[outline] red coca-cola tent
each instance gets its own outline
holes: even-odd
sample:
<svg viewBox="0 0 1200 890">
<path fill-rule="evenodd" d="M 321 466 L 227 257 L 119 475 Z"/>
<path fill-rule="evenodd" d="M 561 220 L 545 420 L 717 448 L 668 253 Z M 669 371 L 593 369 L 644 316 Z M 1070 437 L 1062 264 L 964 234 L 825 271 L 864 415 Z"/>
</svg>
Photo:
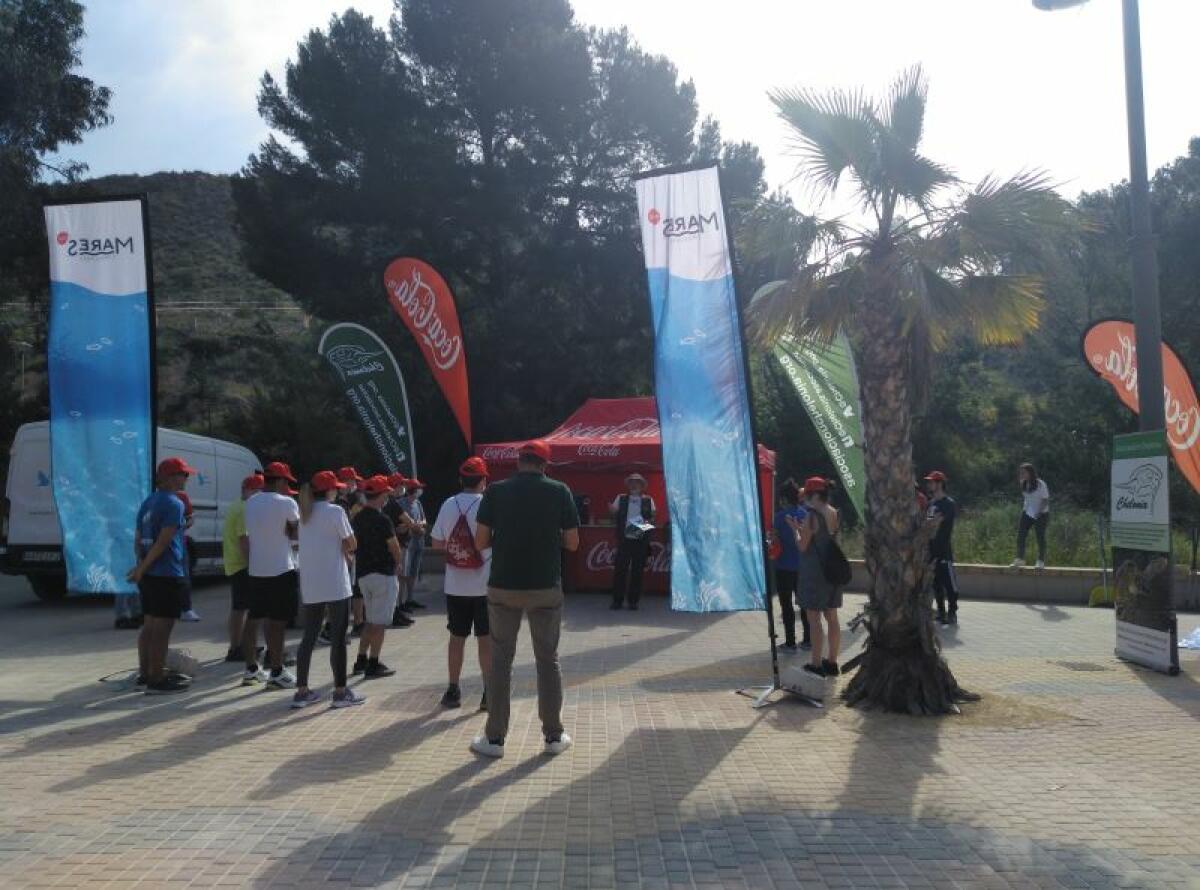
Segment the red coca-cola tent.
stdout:
<svg viewBox="0 0 1200 890">
<path fill-rule="evenodd" d="M 655 501 L 657 513 L 646 580 L 647 591 L 669 591 L 669 536 L 666 532 L 669 516 L 666 501 L 659 422 L 654 397 L 618 399 L 590 399 L 551 433 L 542 437 L 551 445 L 550 475 L 568 485 L 579 499 L 586 499 L 580 549 L 564 563 L 564 581 L 569 589 L 610 589 L 616 540 L 608 505 L 625 489 L 625 476 L 636 471 L 647 479 L 648 491 Z M 479 444 L 475 452 L 489 463 L 493 481 L 504 479 L 516 472 L 517 449 L 522 442 Z M 774 481 L 775 453 L 759 444 L 759 483 L 765 495 L 764 502 L 770 504 Z"/>
</svg>

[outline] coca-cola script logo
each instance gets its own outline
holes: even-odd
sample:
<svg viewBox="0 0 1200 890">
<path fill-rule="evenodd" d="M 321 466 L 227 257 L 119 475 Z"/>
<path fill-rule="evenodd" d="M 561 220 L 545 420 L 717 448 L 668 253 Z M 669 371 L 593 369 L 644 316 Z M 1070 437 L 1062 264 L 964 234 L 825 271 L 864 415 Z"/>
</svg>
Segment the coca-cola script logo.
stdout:
<svg viewBox="0 0 1200 890">
<path fill-rule="evenodd" d="M 613 571 L 614 567 L 617 549 L 611 542 L 602 540 L 596 543 L 588 553 L 586 557 L 586 566 L 588 571 L 595 572 Z M 646 567 L 649 572 L 660 574 L 668 574 L 670 569 L 670 550 L 669 546 L 653 540 L 650 545 L 650 552 Z"/>
<path fill-rule="evenodd" d="M 360 346 L 349 344 L 345 344 L 330 349 L 325 355 L 327 360 L 344 380 L 365 374 L 385 371 L 384 365 L 377 358 L 383 355 L 383 351 L 371 352 Z"/>
<path fill-rule="evenodd" d="M 588 444 L 578 446 L 577 451 L 578 455 L 583 456 L 608 457 L 615 457 L 619 456 L 621 452 L 621 447 L 614 445 Z"/>
<path fill-rule="evenodd" d="M 1189 400 L 1184 393 L 1176 393 L 1168 375 L 1164 373 L 1164 405 L 1168 440 L 1173 448 L 1180 451 L 1191 450 L 1200 440 L 1200 408 L 1197 404 L 1194 395 Z M 1133 338 L 1119 331 L 1116 336 L 1117 344 L 1106 353 L 1098 352 L 1092 354 L 1091 360 L 1097 372 L 1113 381 L 1113 385 L 1125 390 L 1124 401 L 1136 410 L 1138 372 L 1137 368 L 1136 349 Z M 1176 381 L 1176 387 L 1181 385 Z"/>
<path fill-rule="evenodd" d="M 547 437 L 548 440 L 578 439 L 600 440 L 617 439 L 653 439 L 659 437 L 660 431 L 658 420 L 652 417 L 630 419 L 619 424 L 599 425 L 589 425 L 578 423 L 561 428 Z"/>
<path fill-rule="evenodd" d="M 480 456 L 487 461 L 515 461 L 518 457 L 518 451 L 516 447 L 510 446 L 484 446 L 481 450 Z"/>
<path fill-rule="evenodd" d="M 413 330 L 431 350 L 432 361 L 442 371 L 450 370 L 458 361 L 462 353 L 462 345 L 460 337 L 450 334 L 437 311 L 437 298 L 432 288 L 422 278 L 420 269 L 412 268 L 409 278 L 402 280 L 388 280 L 388 287 L 397 311 L 406 315 Z"/>
</svg>

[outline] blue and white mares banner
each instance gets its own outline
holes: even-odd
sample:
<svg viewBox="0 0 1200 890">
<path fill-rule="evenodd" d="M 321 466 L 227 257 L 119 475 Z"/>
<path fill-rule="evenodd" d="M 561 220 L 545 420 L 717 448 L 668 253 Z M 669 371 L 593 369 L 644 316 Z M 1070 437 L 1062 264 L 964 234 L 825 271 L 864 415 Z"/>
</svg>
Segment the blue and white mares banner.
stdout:
<svg viewBox="0 0 1200 890">
<path fill-rule="evenodd" d="M 153 438 L 152 310 L 148 290 L 148 263 L 143 198 L 51 205 L 44 208 L 49 248 L 51 291 L 48 355 L 52 491 L 61 528 L 68 587 L 73 592 L 133 593 L 136 588 L 124 579 L 134 564 L 134 539 L 137 510 L 152 488 Z"/>
<path fill-rule="evenodd" d="M 752 437 L 745 363 L 717 166 L 676 172 L 665 171 L 646 174 L 636 184 L 655 338 L 655 380 L 672 535 L 671 585 L 673 609 L 696 612 L 764 609 L 766 583 L 763 555 L 764 538 L 758 501 L 756 447 Z"/>
</svg>

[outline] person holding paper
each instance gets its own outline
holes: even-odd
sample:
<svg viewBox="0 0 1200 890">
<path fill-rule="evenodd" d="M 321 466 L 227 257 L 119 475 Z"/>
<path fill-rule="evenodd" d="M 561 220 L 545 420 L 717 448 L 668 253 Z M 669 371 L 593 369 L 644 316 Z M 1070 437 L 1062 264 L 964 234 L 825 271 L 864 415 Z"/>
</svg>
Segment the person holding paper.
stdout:
<svg viewBox="0 0 1200 890">
<path fill-rule="evenodd" d="M 623 608 L 627 597 L 630 610 L 638 610 L 642 590 L 644 571 L 649 553 L 650 535 L 654 527 L 655 506 L 652 498 L 645 493 L 646 479 L 634 472 L 626 478 L 627 493 L 618 496 L 611 504 L 610 511 L 614 515 L 617 540 L 614 582 L 611 609 L 618 610 Z"/>
</svg>

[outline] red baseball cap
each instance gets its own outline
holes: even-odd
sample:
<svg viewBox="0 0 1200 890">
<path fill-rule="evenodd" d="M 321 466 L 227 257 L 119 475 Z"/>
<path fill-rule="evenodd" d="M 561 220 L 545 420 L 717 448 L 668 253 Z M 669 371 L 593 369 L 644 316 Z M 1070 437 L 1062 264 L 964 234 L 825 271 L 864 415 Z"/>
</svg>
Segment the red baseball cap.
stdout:
<svg viewBox="0 0 1200 890">
<path fill-rule="evenodd" d="M 184 508 L 184 513 L 185 517 L 193 513 L 193 506 L 189 496 L 184 491 L 180 491 L 173 494 L 182 501 Z"/>
<path fill-rule="evenodd" d="M 823 477 L 817 476 L 813 476 L 806 479 L 804 483 L 803 489 L 806 494 L 817 492 L 827 491 L 828 487 L 827 481 Z"/>
<path fill-rule="evenodd" d="M 170 457 L 163 460 L 158 464 L 157 471 L 157 476 L 161 478 L 174 475 L 194 475 L 197 471 L 186 463 L 184 459 L 177 457 Z"/>
<path fill-rule="evenodd" d="M 394 473 L 386 477 L 391 488 L 407 487 L 409 480 L 401 473 Z"/>
<path fill-rule="evenodd" d="M 297 481 L 287 463 L 275 461 L 270 463 L 265 467 L 263 475 L 266 479 L 275 478 L 281 478 L 293 483 Z"/>
<path fill-rule="evenodd" d="M 393 487 L 388 477 L 381 474 L 377 474 L 364 480 L 362 488 L 366 494 L 373 496 L 390 492 Z"/>
<path fill-rule="evenodd" d="M 328 470 L 324 470 L 313 474 L 310 485 L 314 492 L 327 492 L 331 490 L 344 490 L 348 486 L 339 481 L 337 475 L 332 471 Z"/>
<path fill-rule="evenodd" d="M 422 489 L 426 487 L 422 481 L 415 477 L 407 480 L 407 487 L 417 489 Z"/>
<path fill-rule="evenodd" d="M 346 466 L 339 469 L 336 474 L 338 479 L 343 482 L 362 482 L 364 479 L 353 466 Z"/>
<path fill-rule="evenodd" d="M 468 477 L 489 477 L 489 469 L 486 462 L 483 458 L 477 456 L 473 456 L 464 461 L 460 466 L 458 471 L 461 476 Z"/>
<path fill-rule="evenodd" d="M 934 481 L 943 483 L 947 481 L 947 477 L 944 472 L 938 470 L 934 470 L 924 477 L 926 481 Z"/>
<path fill-rule="evenodd" d="M 260 473 L 256 473 L 246 476 L 242 481 L 242 489 L 260 490 L 264 488 L 265 484 L 265 477 Z"/>
<path fill-rule="evenodd" d="M 549 444 L 544 440 L 539 439 L 527 442 L 519 447 L 518 454 L 522 456 L 532 456 L 537 458 L 544 462 L 549 462 L 551 457 L 551 450 Z"/>
</svg>

